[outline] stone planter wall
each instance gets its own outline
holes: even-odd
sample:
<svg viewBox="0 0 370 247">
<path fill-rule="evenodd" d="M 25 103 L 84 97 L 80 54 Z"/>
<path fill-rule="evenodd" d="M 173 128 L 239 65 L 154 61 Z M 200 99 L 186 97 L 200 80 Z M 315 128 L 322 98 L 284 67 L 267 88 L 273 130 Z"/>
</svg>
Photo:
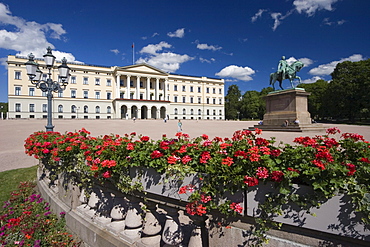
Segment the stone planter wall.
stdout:
<svg viewBox="0 0 370 247">
<path fill-rule="evenodd" d="M 140 181 L 146 193 L 136 193 L 132 195 L 123 194 L 114 188 L 96 186 L 87 199 L 84 193 L 75 186 L 71 185 L 65 177 L 60 176 L 57 185 L 50 187 L 47 176 L 38 181 L 38 186 L 44 198 L 49 201 L 54 212 L 58 213 L 62 211 L 66 211 L 66 221 L 69 228 L 76 234 L 89 246 L 205 246 L 249 246 L 253 244 L 253 236 L 249 233 L 253 223 L 253 217 L 258 217 L 258 204 L 264 200 L 265 193 L 272 189 L 270 185 L 261 186 L 253 190 L 233 195 L 233 201 L 241 202 L 245 209 L 244 214 L 239 217 L 229 218 L 230 227 L 219 227 L 218 222 L 220 217 L 217 213 L 208 215 L 209 219 L 205 217 L 189 217 L 183 214 L 188 196 L 178 194 L 178 188 L 189 183 L 201 185 L 195 174 L 188 177 L 183 182 L 177 181 L 166 181 L 164 176 L 157 173 L 151 169 L 135 168 L 131 170 L 131 174 L 135 181 Z M 356 216 L 347 205 L 345 197 L 336 197 L 322 207 L 324 211 L 316 210 L 317 218 L 306 214 L 292 207 L 288 207 L 285 215 L 274 219 L 285 224 L 281 230 L 272 230 L 267 234 L 270 241 L 267 246 L 335 246 L 370 246 L 370 232 L 362 228 Z M 140 170 L 141 176 L 136 176 Z"/>
</svg>

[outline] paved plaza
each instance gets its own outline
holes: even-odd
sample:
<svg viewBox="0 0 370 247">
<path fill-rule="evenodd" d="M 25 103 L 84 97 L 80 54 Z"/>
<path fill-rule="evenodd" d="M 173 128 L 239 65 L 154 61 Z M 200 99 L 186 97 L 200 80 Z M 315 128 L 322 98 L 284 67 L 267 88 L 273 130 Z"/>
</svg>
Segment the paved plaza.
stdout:
<svg viewBox="0 0 370 247">
<path fill-rule="evenodd" d="M 90 131 L 92 136 L 98 136 L 112 133 L 122 135 L 133 132 L 139 134 L 146 135 L 153 139 L 160 139 L 164 133 L 169 137 L 174 137 L 177 131 L 177 120 L 171 120 L 166 123 L 162 120 L 136 120 L 136 123 L 131 120 L 82 120 L 52 120 L 55 126 L 54 130 L 63 133 L 67 131 L 73 131 L 85 128 Z M 25 154 L 23 145 L 26 138 L 35 131 L 45 130 L 46 119 L 38 119 L 28 120 L 23 119 L 19 120 L 0 120 L 0 171 L 29 167 L 37 164 L 37 160 Z M 191 138 L 206 134 L 211 138 L 216 136 L 223 137 L 231 137 L 236 130 L 242 130 L 257 124 L 257 121 L 212 121 L 182 120 L 183 126 L 183 132 L 189 134 Z M 285 143 L 292 143 L 295 137 L 304 136 L 313 136 L 324 133 L 310 132 L 303 133 L 295 132 L 274 132 L 264 131 L 261 136 L 265 138 L 276 137 L 277 144 L 281 141 Z M 366 140 L 370 140 L 370 126 L 364 126 L 324 124 L 324 128 L 337 127 L 343 132 L 358 133 L 364 136 Z"/>
</svg>

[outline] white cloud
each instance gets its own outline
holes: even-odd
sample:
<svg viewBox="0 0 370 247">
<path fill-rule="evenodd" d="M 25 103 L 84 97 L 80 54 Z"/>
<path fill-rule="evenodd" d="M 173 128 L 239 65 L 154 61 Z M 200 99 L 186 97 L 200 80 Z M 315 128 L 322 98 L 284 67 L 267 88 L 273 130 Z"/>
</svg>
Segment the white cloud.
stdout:
<svg viewBox="0 0 370 247">
<path fill-rule="evenodd" d="M 151 44 L 147 46 L 142 48 L 140 52 L 142 54 L 148 54 L 148 56 L 139 58 L 135 63 L 146 63 L 163 70 L 167 72 L 174 72 L 179 69 L 181 64 L 188 61 L 195 59 L 187 55 L 182 55 L 171 52 L 167 52 L 157 53 L 163 50 L 163 48 L 170 48 L 173 46 L 163 41 L 158 44 Z"/>
<path fill-rule="evenodd" d="M 215 45 L 201 44 L 197 44 L 197 48 L 201 50 L 212 50 L 214 51 L 222 49 L 222 47 L 214 46 Z"/>
<path fill-rule="evenodd" d="M 335 25 L 339 25 L 339 26 L 344 24 L 346 21 L 344 20 L 336 21 L 336 22 L 334 21 L 330 21 L 329 18 L 325 18 L 323 21 L 323 24 L 326 25 L 330 26 Z"/>
<path fill-rule="evenodd" d="M 219 72 L 215 74 L 216 76 L 223 77 L 229 77 L 244 81 L 249 81 L 254 79 L 250 76 L 256 72 L 254 70 L 248 67 L 240 67 L 235 65 L 231 65 L 224 68 Z"/>
<path fill-rule="evenodd" d="M 321 76 L 330 75 L 334 70 L 337 64 L 346 61 L 357 62 L 365 59 L 363 57 L 361 54 L 353 54 L 353 55 L 347 58 L 343 58 L 337 61 L 333 61 L 327 64 L 323 64 L 318 66 L 318 67 L 312 69 L 307 73 L 314 75 Z"/>
<path fill-rule="evenodd" d="M 206 62 L 207 63 L 211 63 L 217 61 L 213 58 L 209 59 L 207 59 L 200 57 L 199 59 L 202 63 Z"/>
<path fill-rule="evenodd" d="M 259 9 L 259 10 L 251 19 L 252 22 L 254 22 L 259 18 L 260 18 L 265 11 L 268 11 L 265 9 Z"/>
<path fill-rule="evenodd" d="M 33 53 L 37 58 L 41 58 L 46 53 L 46 49 L 49 45 L 53 49 L 54 47 L 51 43 L 47 41 L 47 37 L 55 39 L 61 39 L 66 32 L 63 28 L 61 24 L 51 23 L 42 24 L 32 21 L 27 21 L 20 17 L 13 16 L 7 5 L 0 3 L 0 23 L 4 26 L 16 26 L 8 29 L 13 31 L 9 31 L 5 29 L 0 29 L 0 48 L 17 51 L 17 55 L 26 56 L 30 53 Z M 75 62 L 75 58 L 72 54 L 54 50 L 53 53 L 58 61 L 65 57 L 70 62 Z"/>
<path fill-rule="evenodd" d="M 309 79 L 303 80 L 300 82 L 306 84 L 315 83 L 317 80 L 324 79 L 318 76 L 315 76 Z"/>
<path fill-rule="evenodd" d="M 313 62 L 314 61 L 308 58 L 300 58 L 296 59 L 295 57 L 290 57 L 287 59 L 286 60 L 289 66 L 290 65 L 294 62 L 297 61 L 298 61 L 302 62 L 306 68 L 307 67 L 310 66 Z"/>
<path fill-rule="evenodd" d="M 144 46 L 140 52 L 141 53 L 146 53 L 154 55 L 156 55 L 158 51 L 160 51 L 164 48 L 171 48 L 172 46 L 166 42 L 162 41 L 158 44 L 150 44 L 145 47 Z"/>
<path fill-rule="evenodd" d="M 185 34 L 185 29 L 183 28 L 179 29 L 178 28 L 175 32 L 171 33 L 172 32 L 167 33 L 168 36 L 172 38 L 172 37 L 183 38 Z"/>
<path fill-rule="evenodd" d="M 305 13 L 309 16 L 310 16 L 314 15 L 316 11 L 325 10 L 330 11 L 334 10 L 333 9 L 332 5 L 338 1 L 339 0 L 295 0 L 293 3 L 293 4 L 298 12 L 299 13 Z"/>
<path fill-rule="evenodd" d="M 292 14 L 293 10 L 289 11 L 284 15 L 283 15 L 280 13 L 271 13 L 271 18 L 274 20 L 273 31 L 275 31 L 279 25 L 280 25 L 282 20 L 283 20 Z"/>
<path fill-rule="evenodd" d="M 113 52 L 115 55 L 117 55 L 121 52 L 117 49 L 113 49 L 109 51 Z"/>
</svg>

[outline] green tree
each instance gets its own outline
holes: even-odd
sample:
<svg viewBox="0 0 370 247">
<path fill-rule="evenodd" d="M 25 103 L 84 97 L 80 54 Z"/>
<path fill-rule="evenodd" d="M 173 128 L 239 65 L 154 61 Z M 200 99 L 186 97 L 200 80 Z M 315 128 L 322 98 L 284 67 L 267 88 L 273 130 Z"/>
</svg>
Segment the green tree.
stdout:
<svg viewBox="0 0 370 247">
<path fill-rule="evenodd" d="M 236 85 L 230 85 L 228 89 L 227 94 L 225 97 L 225 118 L 228 119 L 236 119 L 238 116 L 238 112 L 240 112 L 240 103 L 241 93 L 238 86 Z"/>
<path fill-rule="evenodd" d="M 338 64 L 331 75 L 332 76 L 332 80 L 328 88 L 327 97 L 331 99 L 330 108 L 333 112 L 332 113 L 333 117 L 340 118 L 345 118 L 352 122 L 357 118 L 363 117 L 367 118 L 369 113 L 370 105 L 370 59 L 361 61 L 355 62 L 346 61 Z"/>
<path fill-rule="evenodd" d="M 326 99 L 327 95 L 327 91 L 329 84 L 327 81 L 323 80 L 319 79 L 321 80 L 317 80 L 315 83 L 305 84 L 301 84 L 297 86 L 303 88 L 308 92 L 312 94 L 308 96 L 308 110 L 310 113 L 312 118 L 317 119 L 326 117 L 332 110 L 328 108 L 327 100 Z"/>
<path fill-rule="evenodd" d="M 260 107 L 261 102 L 260 101 L 260 93 L 256 91 L 247 91 L 243 96 L 241 102 L 240 112 L 241 114 L 241 118 L 254 119 L 258 118 L 258 114 Z"/>
<path fill-rule="evenodd" d="M 260 107 L 258 113 L 258 117 L 259 119 L 263 119 L 263 117 L 266 112 L 266 102 L 264 98 L 267 94 L 273 91 L 274 91 L 272 87 L 266 87 L 268 88 L 263 88 L 260 93 Z"/>
</svg>

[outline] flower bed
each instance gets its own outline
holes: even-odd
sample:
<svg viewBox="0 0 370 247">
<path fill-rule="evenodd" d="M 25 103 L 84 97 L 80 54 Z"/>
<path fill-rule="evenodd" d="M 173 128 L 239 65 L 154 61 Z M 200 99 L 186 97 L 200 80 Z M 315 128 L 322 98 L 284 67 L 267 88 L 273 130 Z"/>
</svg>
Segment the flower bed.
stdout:
<svg viewBox="0 0 370 247">
<path fill-rule="evenodd" d="M 85 128 L 77 132 L 70 132 L 63 134 L 56 132 L 36 132 L 27 139 L 25 145 L 26 153 L 40 159 L 51 174 L 67 173 L 78 184 L 88 190 L 92 188 L 94 182 L 104 183 L 108 181 L 124 193 L 151 188 L 147 183 L 143 189 L 143 181 L 140 177 L 134 180 L 130 170 L 141 167 L 149 168 L 159 173 L 162 181 L 166 182 L 169 178 L 180 181 L 187 177 L 197 175 L 199 182 L 179 185 L 179 199 L 188 199 L 187 213 L 191 215 L 203 215 L 215 209 L 226 215 L 237 215 L 243 212 L 245 205 L 239 201 L 228 200 L 219 195 L 252 189 L 259 185 L 269 183 L 275 188 L 264 195 L 267 199 L 257 205 L 259 215 L 256 219 L 257 229 L 254 233 L 263 238 L 263 233 L 273 226 L 278 226 L 282 224 L 273 220 L 275 215 L 283 213 L 283 206 L 292 203 L 306 211 L 316 208 L 329 199 L 339 195 L 349 195 L 354 211 L 359 212 L 364 226 L 370 223 L 370 193 L 368 185 L 370 181 L 370 144 L 357 134 L 345 133 L 339 141 L 331 136 L 339 132 L 337 128 L 327 129 L 327 134 L 322 136 L 295 138 L 295 145 L 283 144 L 275 144 L 274 139 L 268 140 L 257 136 L 262 132 L 258 129 L 253 133 L 249 131 L 236 131 L 230 139 L 217 137 L 210 140 L 206 134 L 191 140 L 187 134 L 177 133 L 175 138 L 164 137 L 160 140 L 152 140 L 148 137 L 132 133 L 124 136 L 110 135 L 93 138 Z M 309 187 L 312 193 L 308 194 L 299 194 L 295 188 L 297 183 Z M 160 191 L 166 187 L 161 185 Z"/>
</svg>

